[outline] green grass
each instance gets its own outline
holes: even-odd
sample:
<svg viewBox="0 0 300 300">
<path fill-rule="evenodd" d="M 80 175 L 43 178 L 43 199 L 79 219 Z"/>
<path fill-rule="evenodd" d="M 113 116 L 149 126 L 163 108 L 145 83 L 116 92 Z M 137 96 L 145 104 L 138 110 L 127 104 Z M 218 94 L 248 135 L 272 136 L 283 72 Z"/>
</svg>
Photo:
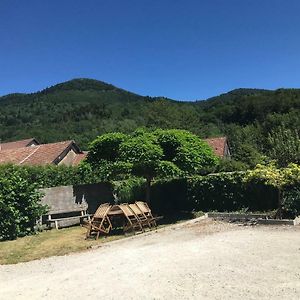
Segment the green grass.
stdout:
<svg viewBox="0 0 300 300">
<path fill-rule="evenodd" d="M 87 240 L 85 239 L 86 229 L 79 226 L 72 227 L 56 230 L 46 230 L 33 235 L 24 237 L 11 241 L 6 241 L 0 242 L 0 264 L 14 264 L 43 258 L 47 257 L 64 255 L 75 252 L 87 250 L 93 246 L 126 237 L 123 232 L 117 233 L 113 235 L 103 236 L 96 240 L 93 238 Z M 203 212 L 194 212 L 190 213 L 183 213 L 161 220 L 161 224 L 158 228 L 192 219 L 203 215 Z"/>
<path fill-rule="evenodd" d="M 46 257 L 63 255 L 74 252 L 83 251 L 92 247 L 92 246 L 122 238 L 125 235 L 112 235 L 99 238 L 98 240 L 92 239 L 85 240 L 86 229 L 79 226 L 56 230 L 49 230 L 41 232 L 35 235 L 19 238 L 17 240 L 0 242 L 0 264 L 16 264 L 16 263 L 29 261 Z"/>
</svg>

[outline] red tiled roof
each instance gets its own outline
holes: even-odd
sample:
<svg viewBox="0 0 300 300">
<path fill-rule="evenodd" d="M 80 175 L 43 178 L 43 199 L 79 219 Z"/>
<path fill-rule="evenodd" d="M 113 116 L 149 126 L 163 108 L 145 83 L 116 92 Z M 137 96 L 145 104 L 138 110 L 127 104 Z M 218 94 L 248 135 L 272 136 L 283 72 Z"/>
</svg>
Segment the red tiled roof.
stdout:
<svg viewBox="0 0 300 300">
<path fill-rule="evenodd" d="M 0 151 L 5 150 L 16 149 L 26 147 L 31 143 L 37 141 L 33 138 L 29 138 L 31 139 L 26 139 L 12 142 L 0 143 Z"/>
<path fill-rule="evenodd" d="M 21 165 L 42 165 L 53 164 L 57 160 L 64 158 L 60 157 L 63 153 L 65 151 L 74 144 L 74 141 L 64 141 L 62 142 L 47 144 L 43 144 L 35 146 L 29 147 L 17 148 L 19 149 L 2 150 L 0 153 L 0 163 L 11 163 Z"/>
<path fill-rule="evenodd" d="M 73 166 L 76 166 L 77 165 L 86 158 L 88 152 L 84 152 L 76 155 L 74 160 L 73 161 Z"/>
<path fill-rule="evenodd" d="M 222 157 L 224 157 L 227 141 L 227 138 L 225 137 L 220 137 L 216 138 L 212 138 L 204 139 L 212 148 L 217 156 Z"/>
</svg>

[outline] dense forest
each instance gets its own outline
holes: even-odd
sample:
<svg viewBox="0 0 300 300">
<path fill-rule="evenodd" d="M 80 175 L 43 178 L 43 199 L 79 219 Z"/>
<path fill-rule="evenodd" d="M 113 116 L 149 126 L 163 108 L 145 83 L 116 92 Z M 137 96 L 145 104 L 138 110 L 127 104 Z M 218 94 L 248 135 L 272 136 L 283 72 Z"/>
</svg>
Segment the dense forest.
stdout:
<svg viewBox="0 0 300 300">
<path fill-rule="evenodd" d="M 279 89 L 274 91 L 255 89 L 237 89 L 222 95 L 205 100 L 192 102 L 177 101 L 161 97 L 155 97 L 141 96 L 100 81 L 88 79 L 74 79 L 31 94 L 12 94 L 0 97 L 0 140 L 8 141 L 31 137 L 37 138 L 40 142 L 50 142 L 68 139 L 75 139 L 82 149 L 86 149 L 90 141 L 100 134 L 115 131 L 129 133 L 139 127 L 154 128 L 170 128 L 187 129 L 203 138 L 224 135 L 228 136 L 231 149 L 234 159 L 250 166 L 265 160 L 279 157 L 282 165 L 292 162 L 300 162 L 300 144 L 299 140 L 300 118 L 300 89 Z"/>
</svg>

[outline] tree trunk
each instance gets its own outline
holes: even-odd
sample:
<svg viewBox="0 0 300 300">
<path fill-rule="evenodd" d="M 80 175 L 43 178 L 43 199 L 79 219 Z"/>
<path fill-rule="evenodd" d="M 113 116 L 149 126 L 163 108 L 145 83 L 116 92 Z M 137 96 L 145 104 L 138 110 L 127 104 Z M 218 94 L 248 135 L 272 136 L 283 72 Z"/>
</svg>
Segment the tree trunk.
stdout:
<svg viewBox="0 0 300 300">
<path fill-rule="evenodd" d="M 149 206 L 150 204 L 150 194 L 151 182 L 151 178 L 147 177 L 146 180 L 146 201 Z"/>
</svg>

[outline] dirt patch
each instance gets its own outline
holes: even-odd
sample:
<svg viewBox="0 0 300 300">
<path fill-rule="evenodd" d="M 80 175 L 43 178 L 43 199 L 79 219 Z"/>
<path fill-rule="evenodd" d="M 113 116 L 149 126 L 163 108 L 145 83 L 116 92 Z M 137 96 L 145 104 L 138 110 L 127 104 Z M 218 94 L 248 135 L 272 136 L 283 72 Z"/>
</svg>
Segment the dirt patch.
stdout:
<svg viewBox="0 0 300 300">
<path fill-rule="evenodd" d="M 55 257 L 14 265 L 0 266 L 0 298 L 31 299 L 78 299 L 84 297 L 91 299 L 153 299 L 258 299 L 300 299 L 300 227 L 284 226 L 239 226 L 235 224 L 224 223 L 208 219 L 195 222 L 188 222 L 162 229 L 157 232 L 121 240 L 107 244 L 101 248 L 82 253 L 59 257 Z"/>
</svg>

